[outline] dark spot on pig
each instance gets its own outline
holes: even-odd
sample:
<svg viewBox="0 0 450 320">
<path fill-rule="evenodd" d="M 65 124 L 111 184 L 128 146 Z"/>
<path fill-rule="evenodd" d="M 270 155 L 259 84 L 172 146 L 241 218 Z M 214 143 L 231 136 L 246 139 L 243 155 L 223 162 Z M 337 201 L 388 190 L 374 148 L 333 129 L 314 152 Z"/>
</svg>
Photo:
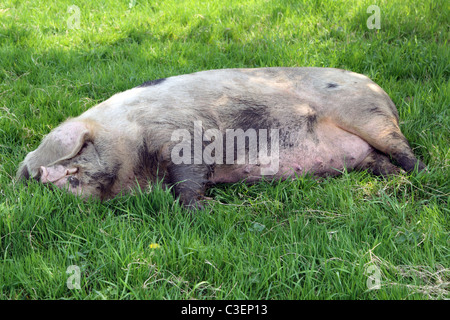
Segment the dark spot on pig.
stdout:
<svg viewBox="0 0 450 320">
<path fill-rule="evenodd" d="M 95 182 L 101 183 L 104 182 L 104 184 L 109 185 L 113 184 L 117 176 L 114 174 L 103 172 L 95 172 L 90 175 L 90 176 L 94 183 Z"/>
<path fill-rule="evenodd" d="M 232 114 L 232 118 L 233 128 L 229 128 L 238 132 L 237 130 L 242 130 L 245 137 L 245 147 L 246 159 L 248 159 L 250 143 L 250 137 L 256 134 L 257 144 L 261 138 L 263 133 L 259 130 L 266 130 L 266 136 L 265 140 L 268 151 L 270 152 L 271 144 L 271 129 L 278 129 L 279 125 L 279 121 L 270 114 L 268 106 L 257 101 L 244 99 L 234 98 L 232 101 L 232 107 L 236 109 L 236 112 Z M 226 133 L 223 137 L 223 160 L 226 164 L 227 151 L 232 150 L 228 147 L 232 147 L 234 154 L 234 160 L 237 160 L 238 148 L 237 138 L 236 136 L 232 142 L 233 146 L 226 146 L 229 139 Z"/>
<path fill-rule="evenodd" d="M 166 79 L 164 78 L 160 78 L 162 79 L 159 79 L 147 81 L 140 85 L 135 88 L 140 88 L 144 87 L 153 86 L 163 83 Z"/>
<path fill-rule="evenodd" d="M 72 176 L 68 178 L 69 183 L 71 187 L 75 188 L 79 186 L 80 185 L 80 181 L 75 177 Z"/>
<path fill-rule="evenodd" d="M 294 144 L 291 139 L 291 130 L 289 129 L 280 129 L 279 134 L 280 146 L 284 148 L 290 148 L 294 147 Z M 270 151 L 270 146 L 268 146 L 268 150 Z"/>
<path fill-rule="evenodd" d="M 232 101 L 232 107 L 238 110 L 233 115 L 233 122 L 234 130 L 241 129 L 246 133 L 251 133 L 247 130 L 252 129 L 256 131 L 257 139 L 260 139 L 260 129 L 266 130 L 267 137 L 266 140 L 268 151 L 270 151 L 271 141 L 271 129 L 277 129 L 281 127 L 278 120 L 272 116 L 268 110 L 268 106 L 257 101 L 244 99 L 234 98 Z M 235 137 L 234 142 L 234 160 L 237 156 L 237 140 Z M 225 162 L 226 152 L 226 144 L 227 140 L 225 136 L 223 137 L 224 145 L 224 149 L 223 153 Z M 247 153 L 249 149 L 248 140 L 246 137 L 245 150 Z"/>
<path fill-rule="evenodd" d="M 112 174 L 116 180 L 117 179 L 118 173 L 120 170 L 122 166 L 120 163 L 116 163 L 113 168 L 111 172 L 111 176 Z"/>
<path fill-rule="evenodd" d="M 315 129 L 317 125 L 317 115 L 315 114 L 309 114 L 305 116 L 307 132 L 311 134 L 315 132 Z"/>
<path fill-rule="evenodd" d="M 339 86 L 337 83 L 330 82 L 329 84 L 328 82 L 326 88 L 335 88 Z"/>
<path fill-rule="evenodd" d="M 99 190 L 100 194 L 100 198 L 103 199 L 105 198 L 108 193 L 108 189 L 107 188 L 104 184 L 100 183 L 98 183 L 98 187 L 97 185 L 96 189 Z"/>
<path fill-rule="evenodd" d="M 89 178 L 92 178 L 92 174 L 88 171 L 84 171 L 83 174 L 85 176 Z"/>
<path fill-rule="evenodd" d="M 100 190 L 100 198 L 106 198 L 110 195 L 111 189 L 117 179 L 119 170 L 120 170 L 121 165 L 116 163 L 112 169 L 108 167 L 103 168 L 102 171 L 90 172 L 85 172 L 85 175 L 89 177 L 87 184 L 90 185 L 97 185 L 96 189 Z"/>
<path fill-rule="evenodd" d="M 267 105 L 261 104 L 255 101 L 240 99 L 234 99 L 233 103 L 235 108 L 239 111 L 234 114 L 235 129 L 242 129 L 245 131 L 249 129 L 263 129 L 278 128 L 278 122 L 270 116 Z M 240 104 L 243 107 L 239 107 Z"/>
<path fill-rule="evenodd" d="M 138 150 L 138 161 L 136 166 L 134 169 L 134 174 L 137 176 L 149 177 L 153 175 L 157 172 L 159 162 L 157 153 L 149 153 L 147 144 L 145 139 L 142 144 Z"/>
<path fill-rule="evenodd" d="M 372 115 L 377 116 L 386 116 L 385 112 L 384 112 L 378 107 L 374 104 L 371 104 L 369 110 L 368 108 L 368 112 Z"/>
</svg>

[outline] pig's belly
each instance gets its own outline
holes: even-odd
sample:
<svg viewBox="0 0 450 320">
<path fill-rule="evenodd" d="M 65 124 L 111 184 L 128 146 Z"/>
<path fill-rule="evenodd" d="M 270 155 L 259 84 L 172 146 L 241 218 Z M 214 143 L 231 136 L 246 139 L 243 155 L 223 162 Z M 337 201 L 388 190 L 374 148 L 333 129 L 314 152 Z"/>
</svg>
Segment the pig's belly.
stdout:
<svg viewBox="0 0 450 320">
<path fill-rule="evenodd" d="M 254 182 L 260 180 L 264 177 L 279 179 L 294 178 L 299 175 L 310 174 L 321 176 L 326 175 L 338 175 L 343 169 L 352 170 L 363 161 L 373 149 L 365 140 L 330 123 L 323 123 L 318 126 L 315 134 L 311 135 L 304 133 L 300 136 L 294 137 L 296 141 L 295 147 L 288 148 L 284 148 L 280 146 L 279 151 L 278 163 L 272 159 L 271 164 L 267 165 L 256 162 L 256 164 L 227 164 L 217 165 L 210 179 L 211 183 L 230 183 L 245 180 L 248 182 Z M 272 169 L 272 175 L 270 172 L 269 167 Z"/>
</svg>

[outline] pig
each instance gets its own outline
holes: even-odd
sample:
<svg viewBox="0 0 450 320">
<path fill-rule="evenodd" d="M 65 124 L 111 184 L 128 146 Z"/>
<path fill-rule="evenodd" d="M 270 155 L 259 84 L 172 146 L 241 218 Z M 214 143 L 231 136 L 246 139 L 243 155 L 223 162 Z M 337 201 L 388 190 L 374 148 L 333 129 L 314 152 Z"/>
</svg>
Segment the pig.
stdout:
<svg viewBox="0 0 450 320">
<path fill-rule="evenodd" d="M 94 197 L 105 200 L 127 192 L 138 186 L 142 188 L 159 181 L 173 189 L 180 202 L 188 208 L 202 208 L 205 201 L 204 193 L 208 186 L 219 183 L 232 183 L 240 181 L 252 183 L 265 179 L 292 179 L 305 174 L 320 176 L 336 175 L 346 170 L 367 170 L 373 174 L 382 176 L 425 169 L 425 165 L 417 159 L 400 129 L 398 111 L 389 96 L 379 86 L 364 75 L 340 69 L 305 67 L 272 67 L 268 68 L 210 70 L 149 81 L 129 90 L 117 94 L 86 111 L 77 117 L 68 119 L 49 133 L 38 147 L 27 155 L 17 171 L 17 180 L 34 179 L 44 184 L 63 189 L 84 198 Z"/>
</svg>

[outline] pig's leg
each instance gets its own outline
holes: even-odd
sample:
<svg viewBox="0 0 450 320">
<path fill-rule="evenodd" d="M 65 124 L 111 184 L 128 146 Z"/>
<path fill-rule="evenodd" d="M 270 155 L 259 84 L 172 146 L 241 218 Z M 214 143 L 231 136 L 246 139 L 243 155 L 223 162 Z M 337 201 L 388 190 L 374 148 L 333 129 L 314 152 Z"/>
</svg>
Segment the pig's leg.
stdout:
<svg viewBox="0 0 450 320">
<path fill-rule="evenodd" d="M 367 170 L 372 173 L 376 175 L 384 176 L 392 174 L 397 174 L 403 172 L 400 168 L 391 163 L 388 157 L 384 154 L 374 149 L 356 168 L 360 170 Z"/>
<path fill-rule="evenodd" d="M 373 107 L 372 109 L 366 110 L 356 117 L 350 118 L 343 115 L 338 116 L 334 120 L 337 125 L 342 128 L 357 135 L 363 139 L 376 149 L 391 157 L 399 166 L 408 172 L 412 172 L 417 165 L 419 171 L 425 169 L 425 165 L 416 158 L 407 140 L 401 132 L 399 127 L 397 118 L 385 108 L 379 108 Z"/>
<path fill-rule="evenodd" d="M 386 128 L 381 130 L 375 135 L 367 137 L 366 141 L 377 149 L 389 156 L 402 168 L 406 171 L 409 172 L 413 171 L 417 164 L 418 171 L 425 169 L 425 165 L 419 160 L 415 156 L 408 142 L 397 126 L 391 125 Z"/>
<path fill-rule="evenodd" d="M 168 167 L 169 178 L 172 185 L 176 196 L 179 197 L 181 203 L 189 209 L 202 209 L 203 207 L 201 199 L 204 199 L 204 194 L 211 170 L 209 166 L 205 165 L 189 165 L 181 164 L 177 165 L 173 164 Z"/>
</svg>

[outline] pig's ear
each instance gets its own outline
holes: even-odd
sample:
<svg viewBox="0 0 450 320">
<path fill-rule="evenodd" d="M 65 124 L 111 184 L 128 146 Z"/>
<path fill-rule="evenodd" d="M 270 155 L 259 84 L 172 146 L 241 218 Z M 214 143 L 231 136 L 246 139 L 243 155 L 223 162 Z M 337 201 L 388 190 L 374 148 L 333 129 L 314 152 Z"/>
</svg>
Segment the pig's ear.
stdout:
<svg viewBox="0 0 450 320">
<path fill-rule="evenodd" d="M 64 160 L 70 159 L 74 157 L 79 153 L 83 146 L 86 142 L 92 139 L 92 135 L 87 124 L 83 122 L 78 121 L 76 122 L 69 122 L 62 125 L 56 129 L 52 132 L 53 136 L 53 143 L 56 148 L 59 152 L 60 157 L 53 162 L 54 163 Z"/>
<path fill-rule="evenodd" d="M 40 174 L 39 170 L 41 166 L 50 166 L 60 161 L 70 159 L 77 155 L 82 148 L 85 142 L 93 139 L 91 125 L 82 121 L 69 121 L 64 123 L 55 129 L 46 136 L 40 146 L 34 151 L 29 153 L 21 165 L 17 174 L 17 178 L 35 178 Z"/>
</svg>

